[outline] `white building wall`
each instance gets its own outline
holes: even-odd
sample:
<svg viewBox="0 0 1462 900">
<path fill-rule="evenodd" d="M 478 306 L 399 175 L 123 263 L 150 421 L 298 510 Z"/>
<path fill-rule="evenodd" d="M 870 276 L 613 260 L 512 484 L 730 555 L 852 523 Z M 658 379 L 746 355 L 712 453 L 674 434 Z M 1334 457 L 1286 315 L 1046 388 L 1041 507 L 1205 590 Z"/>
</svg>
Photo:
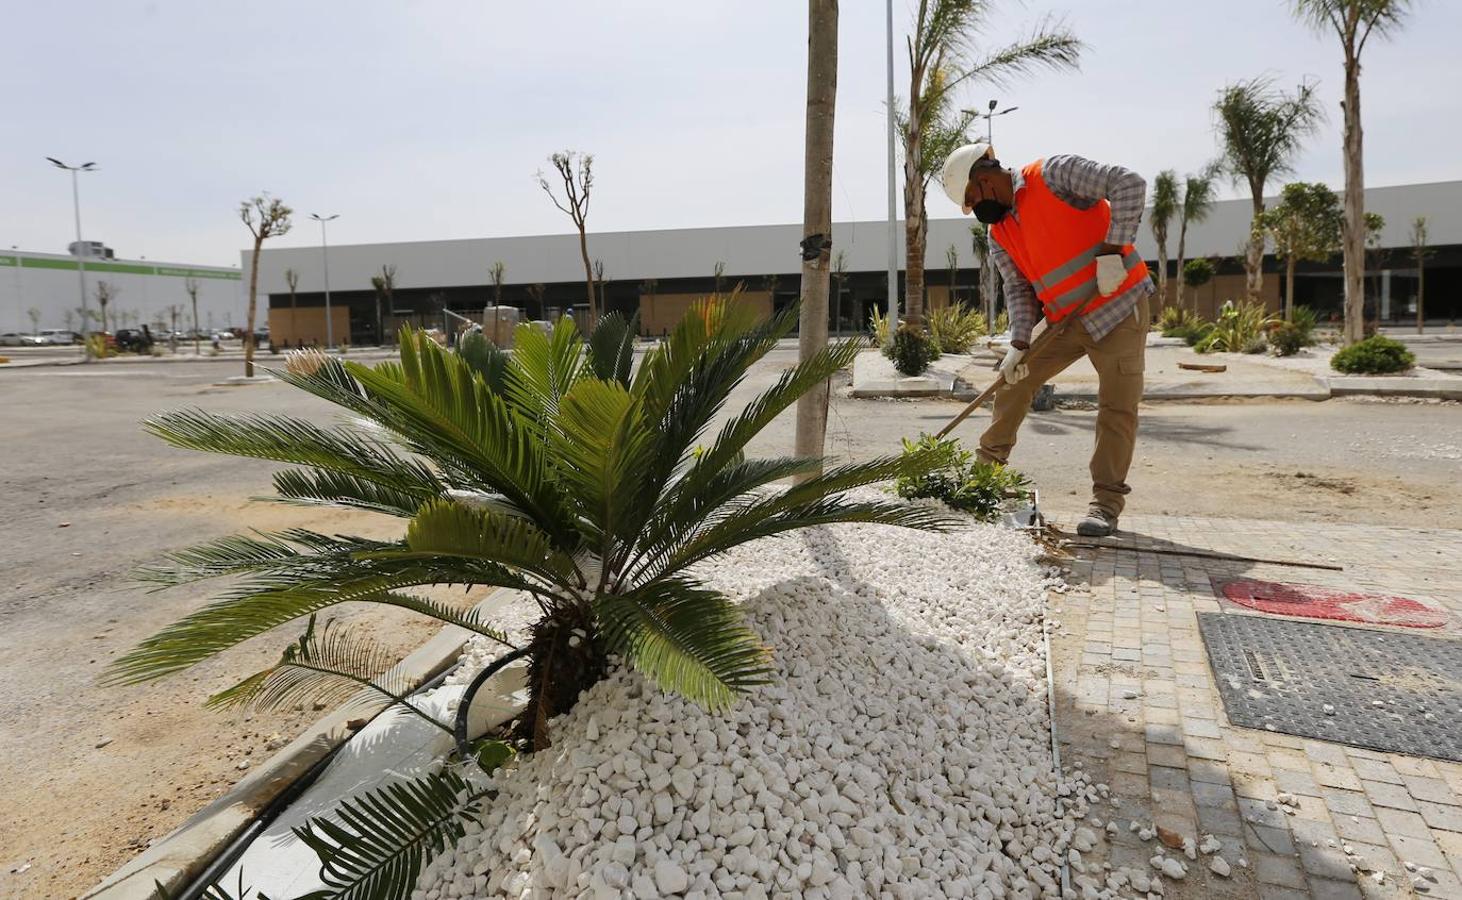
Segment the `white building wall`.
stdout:
<svg viewBox="0 0 1462 900">
<path fill-rule="evenodd" d="M 119 328 L 116 312 L 137 313 L 139 323 L 171 325 L 169 306 L 180 306 L 179 328 L 191 327 L 191 305 L 184 279 L 191 274 L 199 283 L 198 314 L 200 327 L 224 328 L 244 324 L 246 296 L 238 270 L 139 260 L 89 260 L 87 266 L 87 305 L 96 312 L 96 285 L 105 280 L 115 289 L 115 298 L 108 306 L 109 328 Z M 80 291 L 74 258 L 63 255 L 20 252 L 0 253 L 0 331 L 31 331 L 31 321 L 27 311 L 33 308 L 40 312 L 39 328 L 66 328 L 66 312 L 73 314 L 71 327 L 80 330 L 80 319 L 74 312 L 80 305 Z"/>
</svg>

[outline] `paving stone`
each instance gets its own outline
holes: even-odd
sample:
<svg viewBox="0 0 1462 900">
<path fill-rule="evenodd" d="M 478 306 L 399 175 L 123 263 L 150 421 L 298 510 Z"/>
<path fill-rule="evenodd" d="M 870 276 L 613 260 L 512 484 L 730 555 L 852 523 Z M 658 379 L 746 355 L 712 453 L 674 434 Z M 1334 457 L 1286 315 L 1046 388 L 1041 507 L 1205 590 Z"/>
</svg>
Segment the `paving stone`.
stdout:
<svg viewBox="0 0 1462 900">
<path fill-rule="evenodd" d="M 1436 764 L 1431 760 L 1397 754 L 1387 757 L 1389 761 L 1400 775 L 1433 778 L 1440 778 L 1441 776 Z"/>
<path fill-rule="evenodd" d="M 1191 783 L 1191 790 L 1194 803 L 1200 807 L 1210 807 L 1228 809 L 1236 809 L 1236 799 L 1231 787 L 1223 784 L 1210 784 L 1196 781 Z"/>
<path fill-rule="evenodd" d="M 1448 867 L 1448 862 L 1435 842 L 1429 837 L 1419 837 L 1398 833 L 1388 833 L 1388 841 L 1400 860 L 1414 862 L 1417 866 L 1440 867 Z"/>
<path fill-rule="evenodd" d="M 1388 762 L 1365 759 L 1356 759 L 1350 767 L 1358 777 L 1366 781 L 1382 782 L 1400 785 L 1404 783 L 1402 777 Z"/>
<path fill-rule="evenodd" d="M 1149 744 L 1147 748 L 1147 756 L 1150 764 L 1182 768 L 1186 768 L 1187 760 L 1187 755 L 1184 751 L 1183 747 L 1160 744 Z"/>
<path fill-rule="evenodd" d="M 1286 827 L 1287 816 L 1277 809 L 1269 809 L 1264 801 L 1251 798 L 1239 797 L 1237 801 L 1240 815 L 1244 821 L 1277 829 L 1282 829 Z"/>
<path fill-rule="evenodd" d="M 1462 808 L 1423 801 L 1418 801 L 1419 812 L 1428 825 L 1433 829 L 1455 832 L 1462 832 Z"/>
<path fill-rule="evenodd" d="M 1416 803 L 1404 785 L 1396 785 L 1379 782 L 1363 781 L 1364 791 L 1374 806 L 1411 811 L 1417 811 Z"/>
<path fill-rule="evenodd" d="M 1407 791 L 1415 800 L 1454 806 L 1458 805 L 1458 800 L 1446 782 L 1439 777 L 1412 776 L 1403 773 L 1402 777 Z"/>
<path fill-rule="evenodd" d="M 1330 880 L 1317 878 L 1310 881 L 1310 896 L 1315 900 L 1363 900 L 1363 896 L 1360 890 L 1353 881 Z M 1349 878 L 1351 874 L 1348 869 L 1343 877 Z"/>
<path fill-rule="evenodd" d="M 1305 891 L 1269 884 L 1260 883 L 1257 887 L 1260 900 L 1310 900 L 1310 894 Z"/>
<path fill-rule="evenodd" d="M 1340 848 L 1332 848 L 1324 844 L 1317 847 L 1302 842 L 1298 848 L 1302 866 L 1308 873 L 1322 878 L 1347 879 L 1351 877 L 1349 862 Z"/>
<path fill-rule="evenodd" d="M 1316 782 L 1322 786 L 1348 790 L 1362 790 L 1362 780 L 1350 769 L 1322 763 L 1313 767 Z M 1400 783 L 1398 775 L 1396 783 Z"/>
<path fill-rule="evenodd" d="M 1323 792 L 1324 803 L 1336 815 L 1369 817 L 1374 815 L 1371 806 L 1364 793 L 1326 788 Z"/>
<path fill-rule="evenodd" d="M 1231 780 L 1227 768 L 1222 764 L 1210 760 L 1190 759 L 1188 766 L 1188 773 L 1191 781 L 1212 784 L 1231 785 Z"/>
<path fill-rule="evenodd" d="M 1430 828 L 1419 813 L 1382 807 L 1377 807 L 1375 811 L 1377 820 L 1382 829 L 1388 836 L 1407 835 L 1430 839 Z"/>
<path fill-rule="evenodd" d="M 1313 778 L 1309 771 L 1296 771 L 1276 769 L 1275 774 L 1276 787 L 1279 791 L 1293 794 L 1319 797 L 1324 795 L 1324 791 Z"/>
<path fill-rule="evenodd" d="M 1383 844 L 1387 837 L 1376 819 L 1370 817 L 1347 815 L 1334 815 L 1333 823 L 1339 836 L 1345 841 L 1358 841 L 1376 844 Z"/>
<path fill-rule="evenodd" d="M 1258 824 L 1246 823 L 1244 828 L 1249 845 L 1257 852 L 1288 856 L 1293 856 L 1296 852 L 1296 847 L 1292 836 L 1286 828 L 1274 828 Z"/>
<path fill-rule="evenodd" d="M 1250 857 L 1250 861 L 1255 877 L 1259 882 L 1297 889 L 1305 888 L 1305 879 L 1299 861 L 1290 857 L 1280 857 L 1265 854 Z"/>
<path fill-rule="evenodd" d="M 1237 836 L 1242 833 L 1243 825 L 1236 811 L 1232 809 L 1213 807 L 1197 806 L 1197 816 L 1200 829 L 1205 833 L 1211 833 L 1218 836 Z"/>
</svg>

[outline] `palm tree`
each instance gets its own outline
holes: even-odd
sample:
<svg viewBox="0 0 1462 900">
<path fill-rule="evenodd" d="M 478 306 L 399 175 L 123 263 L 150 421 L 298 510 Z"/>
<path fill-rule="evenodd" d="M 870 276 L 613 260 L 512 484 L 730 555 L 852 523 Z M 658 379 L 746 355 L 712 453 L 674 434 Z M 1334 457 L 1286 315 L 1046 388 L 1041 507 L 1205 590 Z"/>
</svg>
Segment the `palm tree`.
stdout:
<svg viewBox="0 0 1462 900">
<path fill-rule="evenodd" d="M 463 627 L 516 651 L 504 635 L 464 606 L 407 594 L 413 585 L 491 585 L 524 591 L 541 607 L 526 650 L 531 674 L 528 709 L 518 733 L 530 748 L 547 746 L 547 718 L 570 709 L 581 691 L 602 677 L 613 652 L 655 681 L 715 710 L 770 676 L 765 651 L 728 599 L 699 582 L 689 567 L 748 541 L 818 524 L 852 521 L 939 528 L 943 519 L 893 502 L 843 498 L 844 491 L 935 462 L 889 457 L 831 468 L 785 491 L 766 491 L 773 482 L 813 472 L 822 460 L 799 457 L 747 460 L 746 443 L 794 401 L 853 360 L 857 342 L 830 347 L 783 373 L 774 385 L 722 426 L 707 448 L 699 448 L 716 413 L 749 370 L 797 321 L 796 305 L 765 322 L 747 305 L 728 299 L 699 303 L 631 375 L 633 326 L 614 314 L 585 343 L 567 316 L 548 334 L 525 324 L 506 360 L 471 360 L 441 348 L 423 333 L 403 328 L 400 361 L 368 366 L 307 350 L 293 354 L 280 378 L 371 424 L 322 427 L 302 418 L 268 415 L 228 416 L 197 410 L 165 413 L 147 421 L 146 429 L 174 446 L 292 464 L 273 478 L 278 495 L 285 502 L 363 509 L 406 519 L 404 538 L 381 541 L 298 530 L 227 538 L 175 553 L 144 576 L 167 586 L 223 576 L 240 578 L 220 599 L 165 629 L 119 659 L 108 672 L 111 683 L 137 683 L 181 671 L 284 623 L 354 600 L 400 607 Z"/>
<path fill-rule="evenodd" d="M 828 311 L 832 226 L 832 177 L 837 79 L 838 29 L 838 0 L 808 0 L 809 29 L 805 121 L 803 248 L 800 284 L 802 303 L 798 332 L 799 360 L 809 361 L 826 350 L 828 343 Z M 793 453 L 804 458 L 821 458 L 824 452 L 830 382 L 824 381 L 812 386 L 797 402 Z M 820 465 L 796 477 L 800 483 L 820 472 Z M 720 290 L 721 263 L 717 264 L 717 294 Z"/>
<path fill-rule="evenodd" d="M 1417 333 L 1424 334 L 1424 290 L 1425 260 L 1433 254 L 1428 245 L 1428 224 L 1426 216 L 1419 216 L 1414 219 L 1410 235 L 1413 259 L 1417 269 L 1417 290 L 1416 299 Z"/>
<path fill-rule="evenodd" d="M 1169 225 L 1178 207 L 1178 179 L 1175 171 L 1170 169 L 1160 172 L 1154 181 L 1150 217 L 1150 226 L 1157 245 L 1159 261 L 1157 282 L 1160 306 L 1167 302 L 1168 263 L 1167 244 Z"/>
<path fill-rule="evenodd" d="M 1251 300 L 1259 301 L 1262 288 L 1262 263 L 1265 240 L 1260 221 L 1264 208 L 1263 195 L 1266 183 L 1271 176 L 1289 172 L 1304 137 L 1314 131 L 1322 117 L 1311 84 L 1301 84 L 1292 97 L 1276 90 L 1266 76 L 1225 86 L 1215 106 L 1223 150 L 1223 166 L 1233 179 L 1246 182 L 1250 190 L 1252 209 L 1251 229 L 1245 252 L 1246 292 Z"/>
<path fill-rule="evenodd" d="M 1176 267 L 1179 279 L 1178 294 L 1178 307 L 1182 307 L 1181 287 L 1186 287 L 1185 264 L 1186 236 L 1189 224 L 1199 224 L 1206 220 L 1212 208 L 1215 199 L 1217 178 L 1220 171 L 1219 163 L 1210 163 L 1197 173 L 1186 175 L 1182 200 L 1178 208 L 1179 228 Z M 1193 308 L 1196 313 L 1196 295 Z"/>
<path fill-rule="evenodd" d="M 986 316 L 986 320 L 993 335 L 1000 280 L 999 273 L 990 254 L 990 242 L 989 227 L 979 222 L 970 225 L 972 246 L 980 271 L 979 277 L 980 287 L 979 291 Z"/>
<path fill-rule="evenodd" d="M 1363 338 L 1365 227 L 1363 158 L 1363 139 L 1360 98 L 1361 54 L 1372 32 L 1384 37 L 1398 29 L 1411 5 L 1409 0 L 1294 0 L 1294 12 L 1318 31 L 1332 31 L 1339 37 L 1344 56 L 1343 149 L 1345 172 L 1344 212 L 1345 222 L 1343 237 L 1345 290 L 1344 340 L 1352 342 Z"/>
<path fill-rule="evenodd" d="M 955 89 L 979 79 L 997 85 L 1038 68 L 1075 68 L 1083 45 L 1072 32 L 1050 21 L 1039 23 L 1027 37 L 981 55 L 974 45 L 975 38 L 985 31 L 994 12 L 995 0 L 919 0 L 907 47 L 910 70 L 910 92 L 906 111 L 899 111 L 897 123 L 904 150 L 904 200 L 906 224 L 905 320 L 915 327 L 922 327 L 925 283 L 924 263 L 927 237 L 925 198 L 927 185 L 950 151 L 967 141 L 966 131 L 976 114 L 955 109 Z"/>
<path fill-rule="evenodd" d="M 292 268 L 286 268 L 284 274 L 285 279 L 289 293 L 291 314 L 290 321 L 290 330 L 293 334 L 297 343 L 302 344 L 300 337 L 300 329 L 297 316 L 297 291 L 299 280 L 299 272 Z"/>
</svg>

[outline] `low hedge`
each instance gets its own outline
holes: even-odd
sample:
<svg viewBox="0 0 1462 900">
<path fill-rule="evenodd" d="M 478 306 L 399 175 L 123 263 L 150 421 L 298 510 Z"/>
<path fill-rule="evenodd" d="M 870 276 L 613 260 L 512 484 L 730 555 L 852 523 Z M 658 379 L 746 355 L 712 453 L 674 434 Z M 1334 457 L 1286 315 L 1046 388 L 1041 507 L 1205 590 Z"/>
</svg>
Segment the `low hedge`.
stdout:
<svg viewBox="0 0 1462 900">
<path fill-rule="evenodd" d="M 1382 335 L 1376 335 L 1339 350 L 1331 359 L 1331 367 L 1340 372 L 1350 374 L 1386 374 L 1409 370 L 1415 363 L 1415 356 L 1400 342 Z"/>
</svg>

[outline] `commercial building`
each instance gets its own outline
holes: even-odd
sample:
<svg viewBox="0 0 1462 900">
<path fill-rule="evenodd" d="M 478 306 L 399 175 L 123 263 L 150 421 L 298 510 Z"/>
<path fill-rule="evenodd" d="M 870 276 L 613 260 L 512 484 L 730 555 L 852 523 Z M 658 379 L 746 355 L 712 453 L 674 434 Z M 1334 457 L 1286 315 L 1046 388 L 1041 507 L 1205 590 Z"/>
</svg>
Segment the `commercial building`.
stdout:
<svg viewBox="0 0 1462 900">
<path fill-rule="evenodd" d="M 84 260 L 87 290 L 87 306 L 93 314 L 98 314 L 97 289 L 104 282 L 111 299 L 107 305 L 108 329 L 146 324 L 154 328 L 171 328 L 175 310 L 179 329 L 192 328 L 192 305 L 186 288 L 190 278 L 197 286 L 199 328 L 222 329 L 243 324 L 245 299 L 238 269 L 143 260 L 118 259 L 98 253 Z M 25 332 L 47 328 L 82 330 L 79 311 L 81 303 L 78 269 L 80 262 L 75 256 L 13 250 L 0 253 L 0 330 Z M 100 328 L 100 321 L 94 318 L 88 328 Z"/>
<path fill-rule="evenodd" d="M 498 298 L 489 273 L 497 261 L 505 267 L 500 303 L 519 308 L 528 319 L 550 317 L 584 306 L 587 286 L 576 234 L 332 246 L 328 250 L 331 312 L 336 340 L 373 344 L 405 322 L 436 324 L 443 307 L 475 317 Z M 639 314 L 643 333 L 655 336 L 669 330 L 694 300 L 716 289 L 742 285 L 741 298 L 768 313 L 796 300 L 799 286 L 801 226 L 782 225 L 595 233 L 588 236 L 590 258 L 603 264 L 605 309 Z M 1462 181 L 1369 189 L 1366 207 L 1387 221 L 1368 260 L 1368 301 L 1384 322 L 1413 320 L 1417 278 L 1410 242 L 1411 223 L 1418 216 L 1428 217 L 1430 254 L 1426 261 L 1426 304 L 1430 321 L 1462 318 Z M 325 342 L 324 255 L 319 248 L 264 249 L 260 259 L 260 293 L 269 295 L 269 323 L 276 342 Z M 867 328 L 869 313 L 886 305 L 887 222 L 836 222 L 833 231 L 834 254 L 841 255 L 844 275 L 835 277 L 829 313 L 832 329 L 846 333 Z M 1251 215 L 1249 200 L 1217 202 L 1207 220 L 1188 229 L 1187 258 L 1212 258 L 1218 275 L 1184 297 L 1186 304 L 1211 317 L 1221 303 L 1245 294 L 1241 254 Z M 953 297 L 975 301 L 979 274 L 970 236 L 971 218 L 930 221 L 926 267 L 928 306 L 937 309 Z M 1314 307 L 1323 317 L 1339 315 L 1342 293 L 1339 255 L 1325 263 L 1300 263 L 1295 293 L 1298 303 Z M 1263 298 L 1277 310 L 1283 287 L 1283 261 L 1266 256 Z M 1137 247 L 1156 269 L 1157 248 L 1145 223 Z M 371 287 L 385 266 L 392 268 L 394 286 L 388 298 Z M 298 273 L 298 288 L 292 298 L 284 280 L 288 268 Z M 904 265 L 901 222 L 898 245 L 900 270 Z M 247 272 L 251 253 L 243 252 L 240 266 Z M 1176 255 L 1175 227 L 1168 253 Z"/>
</svg>

